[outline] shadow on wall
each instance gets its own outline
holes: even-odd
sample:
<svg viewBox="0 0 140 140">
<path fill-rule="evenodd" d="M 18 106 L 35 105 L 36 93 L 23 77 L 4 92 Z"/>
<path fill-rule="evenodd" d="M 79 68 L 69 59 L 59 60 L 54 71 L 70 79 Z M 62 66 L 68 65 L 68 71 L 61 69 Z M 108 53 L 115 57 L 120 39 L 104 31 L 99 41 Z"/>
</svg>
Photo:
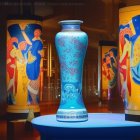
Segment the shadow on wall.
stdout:
<svg viewBox="0 0 140 140">
<path fill-rule="evenodd" d="M 3 17 L 0 22 L 0 28 L 1 32 L 0 33 L 0 43 L 1 41 L 0 45 L 1 43 L 0 50 L 0 117 L 6 114 L 6 105 L 7 107 L 6 100 L 7 95 L 6 92 L 6 17 Z"/>
</svg>

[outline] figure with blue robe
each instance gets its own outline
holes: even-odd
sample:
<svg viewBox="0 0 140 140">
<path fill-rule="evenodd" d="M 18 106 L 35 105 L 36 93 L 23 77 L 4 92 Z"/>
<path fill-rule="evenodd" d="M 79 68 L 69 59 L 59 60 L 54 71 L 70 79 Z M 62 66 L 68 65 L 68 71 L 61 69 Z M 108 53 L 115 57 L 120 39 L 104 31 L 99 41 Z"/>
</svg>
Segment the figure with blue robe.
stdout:
<svg viewBox="0 0 140 140">
<path fill-rule="evenodd" d="M 26 72 L 29 79 L 30 80 L 27 89 L 28 87 L 28 103 L 31 104 L 37 104 L 38 102 L 38 97 L 40 78 L 39 80 L 40 71 L 40 67 L 41 55 L 43 47 L 43 44 L 40 37 L 41 35 L 41 30 L 39 29 L 35 29 L 34 32 L 34 38 L 32 40 L 32 45 L 28 52 L 28 56 L 26 68 Z"/>
<path fill-rule="evenodd" d="M 135 33 L 131 38 L 132 47 L 131 58 L 131 71 L 132 77 L 135 83 L 139 85 L 140 85 L 140 50 L 139 52 L 140 48 L 140 15 L 138 15 L 134 17 L 133 16 L 132 21 L 135 31 Z"/>
</svg>

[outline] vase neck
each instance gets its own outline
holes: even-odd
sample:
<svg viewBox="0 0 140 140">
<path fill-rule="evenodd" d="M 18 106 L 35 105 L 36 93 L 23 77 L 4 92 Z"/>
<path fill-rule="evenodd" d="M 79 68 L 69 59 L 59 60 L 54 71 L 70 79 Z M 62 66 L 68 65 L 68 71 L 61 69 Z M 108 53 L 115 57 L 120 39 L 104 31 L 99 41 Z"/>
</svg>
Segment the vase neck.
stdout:
<svg viewBox="0 0 140 140">
<path fill-rule="evenodd" d="M 77 30 L 75 31 L 80 30 L 80 24 L 84 22 L 80 20 L 65 20 L 63 21 L 58 22 L 60 23 L 62 27 L 62 31 L 69 30 Z"/>
<path fill-rule="evenodd" d="M 65 30 L 80 30 L 80 25 L 73 24 L 75 25 L 69 24 L 63 24 L 62 27 L 62 31 Z"/>
</svg>

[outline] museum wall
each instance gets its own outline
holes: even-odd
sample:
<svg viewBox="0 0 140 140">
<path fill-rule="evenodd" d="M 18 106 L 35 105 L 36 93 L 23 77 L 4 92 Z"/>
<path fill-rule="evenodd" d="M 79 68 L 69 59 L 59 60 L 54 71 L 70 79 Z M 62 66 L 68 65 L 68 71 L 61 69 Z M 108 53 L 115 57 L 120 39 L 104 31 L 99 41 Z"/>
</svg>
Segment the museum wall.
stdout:
<svg viewBox="0 0 140 140">
<path fill-rule="evenodd" d="M 0 42 L 1 46 L 0 55 L 0 116 L 3 116 L 6 112 L 6 106 L 7 108 L 6 99 L 7 95 L 6 90 L 6 19 L 9 13 L 10 14 L 16 14 L 18 10 L 18 7 L 12 8 L 14 7 L 3 5 L 1 2 L 0 7 L 0 18 L 1 16 L 0 25 Z"/>
<path fill-rule="evenodd" d="M 42 35 L 45 47 L 50 42 L 54 48 L 54 38 L 56 33 L 61 30 L 59 24 L 58 26 L 58 21 L 68 19 L 80 19 L 84 21 L 84 24 L 82 24 L 82 30 L 88 34 L 89 39 L 89 43 L 86 57 L 85 61 L 86 69 L 91 69 L 88 76 L 89 78 L 93 71 L 95 72 L 94 75 L 97 75 L 97 68 L 98 62 L 97 55 L 99 43 L 100 40 L 114 41 L 118 42 L 118 14 L 119 6 L 122 6 L 138 4 L 138 0 L 133 1 L 125 0 L 119 1 L 121 0 L 75 0 L 58 0 L 60 1 L 54 0 L 47 0 L 49 1 L 41 0 L 39 2 L 35 0 L 34 6 L 29 4 L 30 5 L 27 9 L 26 0 L 23 7 L 20 6 L 24 3 L 19 4 L 19 1 L 17 0 L 13 3 L 9 0 L 9 3 L 0 3 L 0 17 L 2 17 L 0 21 L 0 40 L 1 44 L 0 59 L 0 106 L 0 115 L 5 114 L 6 110 L 6 96 L 7 98 L 6 89 L 6 34 L 6 19 L 8 15 L 16 15 L 20 13 L 22 9 L 26 16 L 30 11 L 30 7 L 32 7 L 32 12 L 36 15 L 43 17 L 43 35 Z M 56 53 L 54 53 L 54 58 L 57 58 Z M 55 65 L 59 68 L 59 64 Z M 95 76 L 95 81 L 98 78 Z M 31 3 L 31 0 L 27 1 Z M 90 79 L 89 82 L 90 84 Z"/>
</svg>

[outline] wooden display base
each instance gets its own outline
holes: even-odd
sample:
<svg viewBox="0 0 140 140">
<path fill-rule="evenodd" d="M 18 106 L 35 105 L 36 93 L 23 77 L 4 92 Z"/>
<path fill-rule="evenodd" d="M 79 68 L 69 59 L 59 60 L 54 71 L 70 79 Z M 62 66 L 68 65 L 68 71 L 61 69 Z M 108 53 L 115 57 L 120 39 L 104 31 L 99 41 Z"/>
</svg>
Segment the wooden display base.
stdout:
<svg viewBox="0 0 140 140">
<path fill-rule="evenodd" d="M 30 140 L 34 140 L 36 136 L 37 137 L 39 138 L 40 137 L 38 132 L 34 129 L 33 130 L 32 124 L 29 122 L 26 121 L 26 119 L 19 119 L 21 120 L 17 120 L 9 121 L 7 123 L 7 140 L 20 140 L 18 139 L 23 140 L 25 140 L 25 138 Z M 29 128 L 31 128 L 32 126 L 32 129 Z M 30 125 L 28 124 L 30 123 Z"/>
<path fill-rule="evenodd" d="M 125 110 L 125 120 L 132 121 L 140 122 L 140 110 Z"/>
<path fill-rule="evenodd" d="M 11 113 L 7 112 L 7 121 L 9 121 L 21 119 L 27 119 L 28 115 L 28 113 Z M 36 117 L 40 116 L 40 112 L 34 112 L 34 117 Z"/>
<path fill-rule="evenodd" d="M 125 120 L 129 121 L 133 121 L 140 122 L 140 115 L 135 115 L 129 114 L 125 114 Z"/>
<path fill-rule="evenodd" d="M 12 113 L 27 113 L 30 111 L 28 110 L 33 110 L 33 112 L 40 112 L 40 108 L 39 105 L 8 105 L 7 110 L 7 112 Z"/>
<path fill-rule="evenodd" d="M 15 120 L 22 119 L 27 119 L 28 116 L 30 111 L 32 111 L 34 115 L 34 117 L 36 117 L 40 116 L 40 110 L 39 105 L 27 105 L 23 106 L 22 104 L 22 106 L 16 105 L 8 105 L 7 112 L 7 121 Z"/>
</svg>

